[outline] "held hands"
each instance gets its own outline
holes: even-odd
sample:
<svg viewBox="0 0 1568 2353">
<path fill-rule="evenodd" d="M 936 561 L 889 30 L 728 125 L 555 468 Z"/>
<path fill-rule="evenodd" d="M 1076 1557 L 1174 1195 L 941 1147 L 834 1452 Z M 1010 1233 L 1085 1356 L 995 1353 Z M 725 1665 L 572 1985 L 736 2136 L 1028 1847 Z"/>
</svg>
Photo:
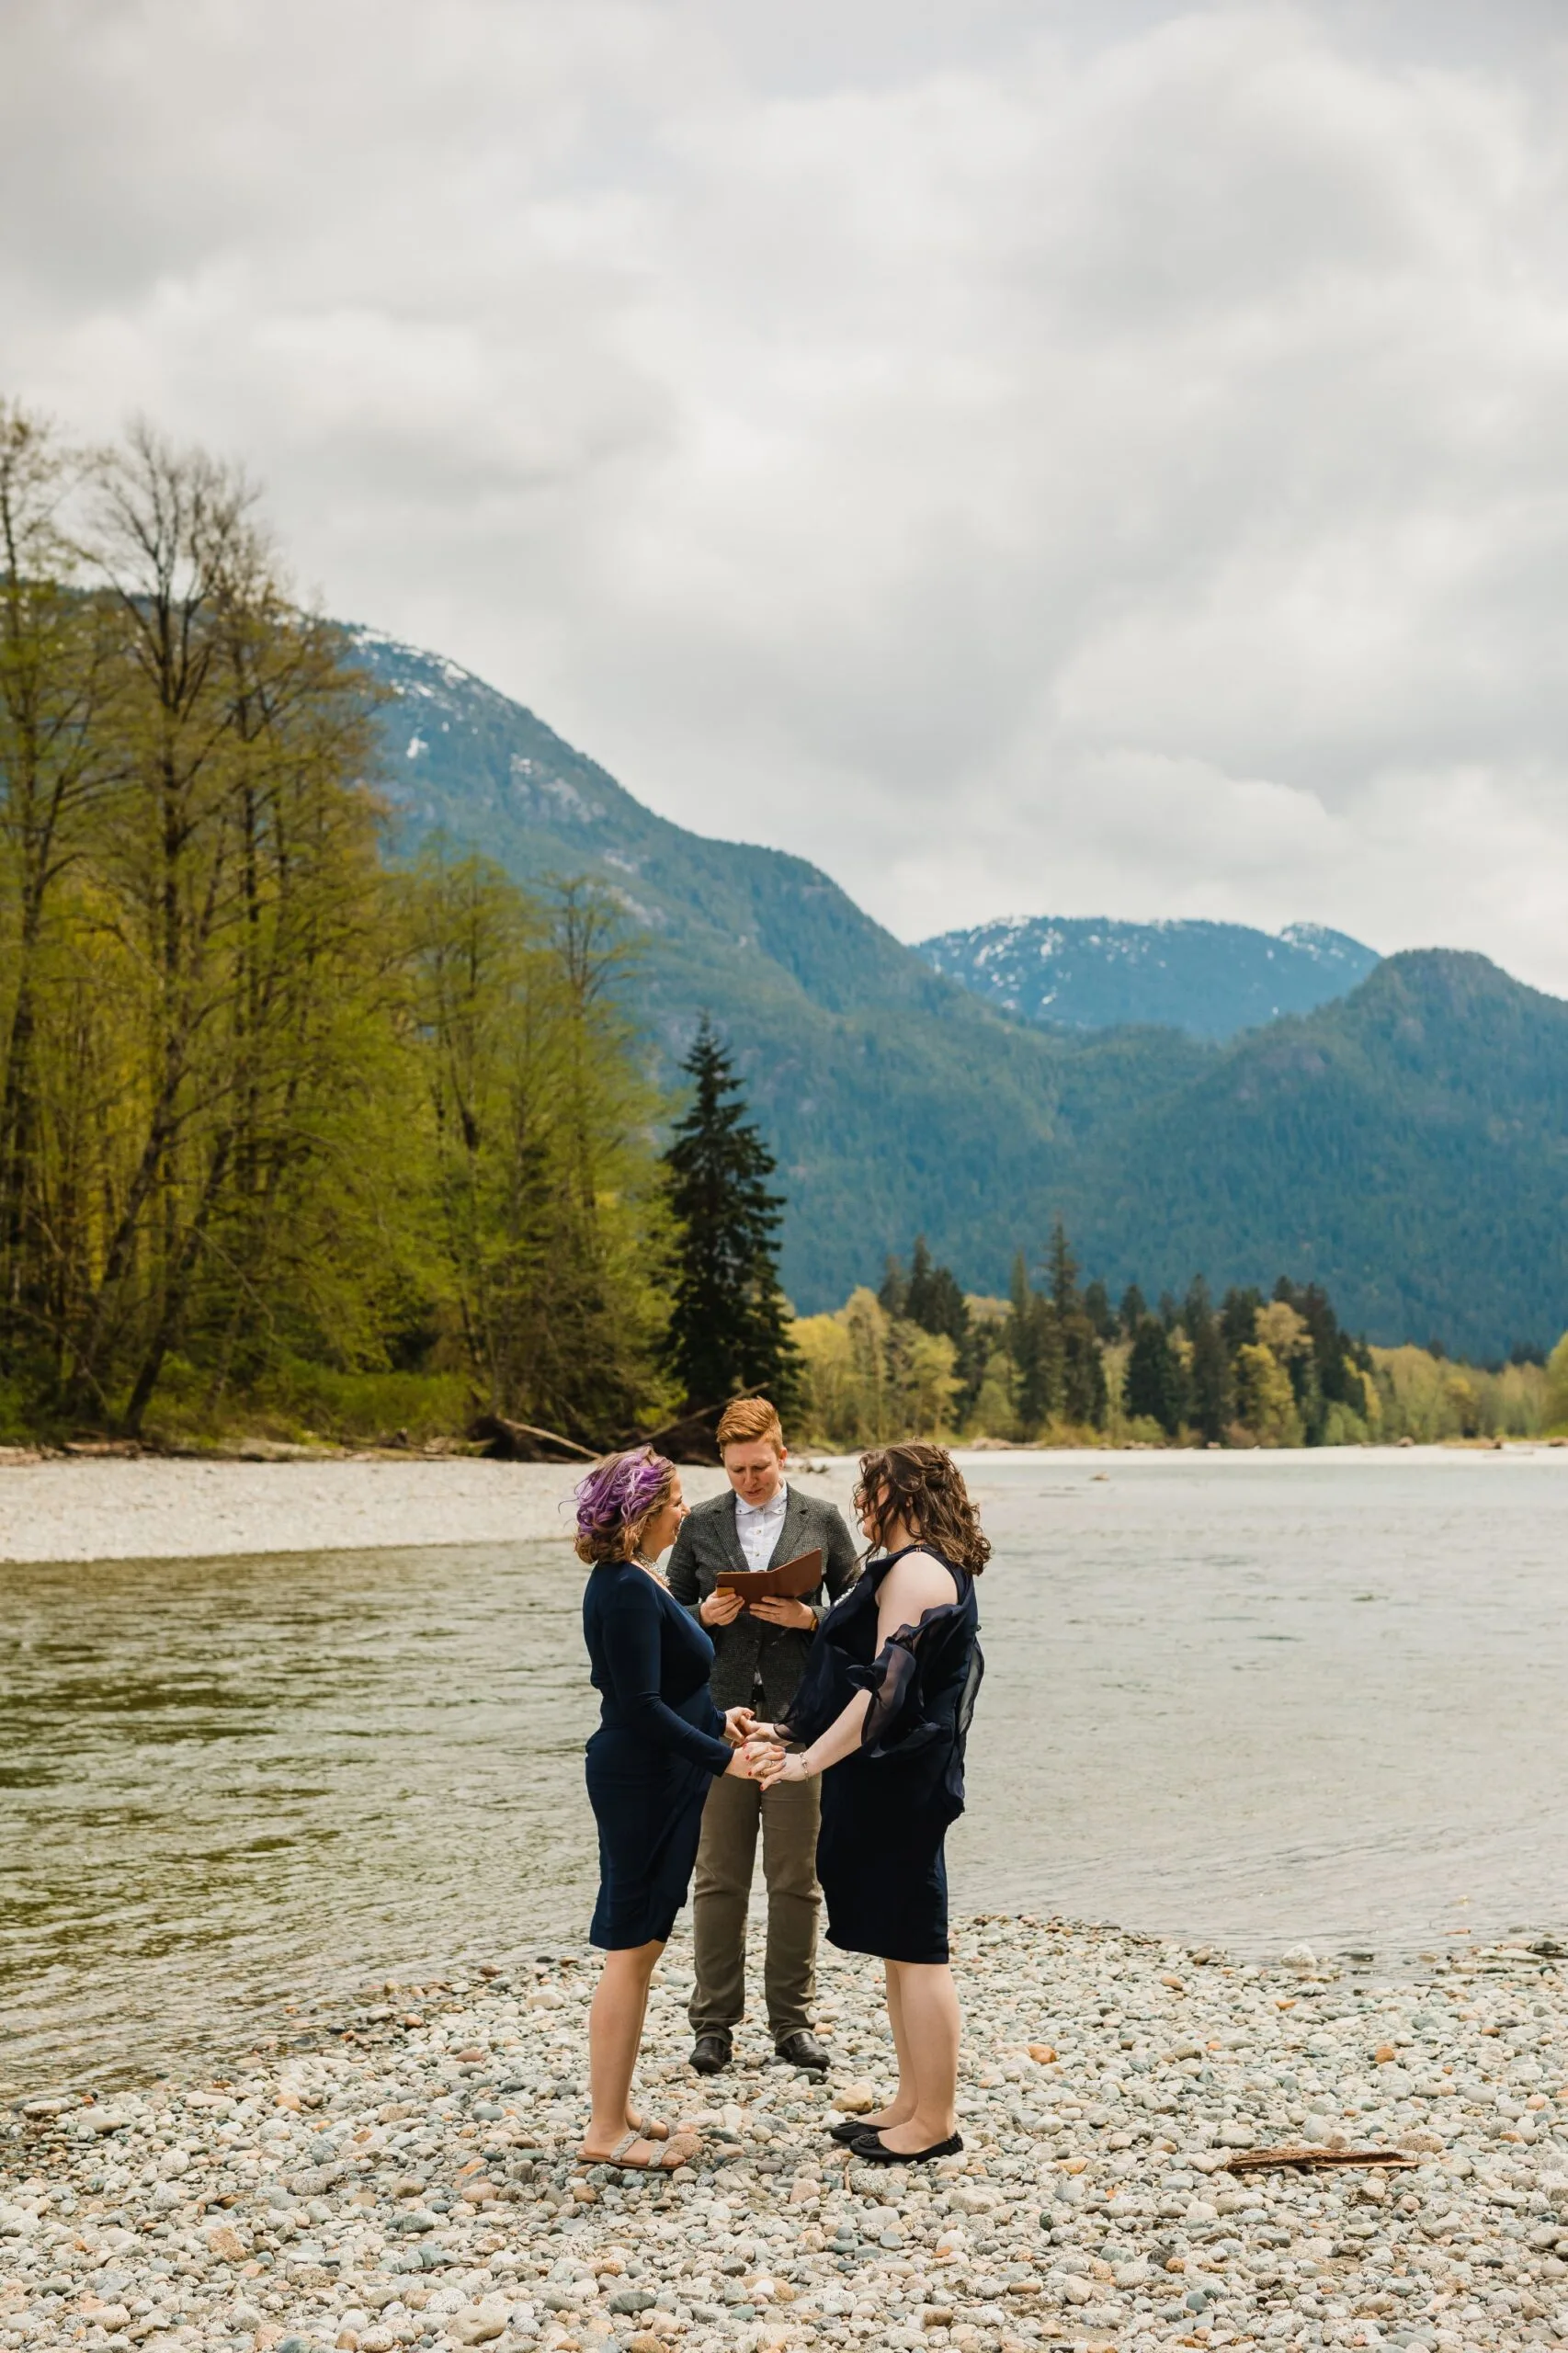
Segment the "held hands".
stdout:
<svg viewBox="0 0 1568 2353">
<path fill-rule="evenodd" d="M 782 1781 L 796 1781 L 812 1778 L 803 1752 L 789 1753 L 784 1745 L 785 1735 L 774 1725 L 756 1724 L 744 1748 L 751 1777 L 758 1780 L 765 1790 Z"/>
<path fill-rule="evenodd" d="M 725 1711 L 723 1736 L 734 1750 L 725 1769 L 725 1778 L 757 1779 L 753 1761 L 754 1746 L 767 1745 L 757 1741 L 758 1728 L 754 1713 L 746 1707 L 735 1707 Z"/>
</svg>

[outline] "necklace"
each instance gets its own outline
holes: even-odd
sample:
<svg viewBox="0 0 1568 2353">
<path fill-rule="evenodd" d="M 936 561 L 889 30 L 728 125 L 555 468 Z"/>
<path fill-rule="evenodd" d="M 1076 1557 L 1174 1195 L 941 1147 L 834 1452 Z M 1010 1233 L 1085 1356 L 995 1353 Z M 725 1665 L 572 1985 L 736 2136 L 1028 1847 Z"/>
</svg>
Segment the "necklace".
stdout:
<svg viewBox="0 0 1568 2353">
<path fill-rule="evenodd" d="M 632 1555 L 634 1563 L 667 1589 L 667 1578 L 658 1566 L 639 1554 Z"/>
</svg>

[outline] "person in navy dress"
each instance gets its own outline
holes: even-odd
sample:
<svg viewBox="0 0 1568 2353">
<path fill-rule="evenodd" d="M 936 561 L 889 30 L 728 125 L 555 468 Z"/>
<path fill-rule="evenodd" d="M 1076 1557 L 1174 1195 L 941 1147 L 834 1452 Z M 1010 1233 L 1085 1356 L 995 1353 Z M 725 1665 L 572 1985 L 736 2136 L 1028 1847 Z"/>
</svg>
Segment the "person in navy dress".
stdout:
<svg viewBox="0 0 1568 2353">
<path fill-rule="evenodd" d="M 960 1472 L 943 1448 L 907 1442 L 863 1456 L 856 1507 L 873 1551 L 861 1575 L 822 1620 L 787 1724 L 757 1727 L 749 1748 L 769 1783 L 823 1772 L 822 1824 L 816 1859 L 833 1944 L 882 1958 L 899 2080 L 894 2099 L 876 2114 L 834 2126 L 834 2136 L 870 2162 L 922 2163 L 961 2150 L 955 2115 L 960 2013 L 949 1962 L 944 1836 L 964 1807 L 964 1746 L 983 1670 L 974 1582 L 991 1553 Z"/>
<path fill-rule="evenodd" d="M 584 1632 L 602 1720 L 586 1745 L 585 1779 L 598 1833 L 600 1883 L 589 1935 L 606 1957 L 589 2016 L 591 2117 L 581 2153 L 583 2159 L 640 2170 L 672 2169 L 696 2153 L 697 2143 L 632 2112 L 630 2097 L 652 1973 L 688 1892 L 707 1795 L 715 1776 L 752 1771 L 744 1742 L 754 1726 L 750 1711 L 737 1708 L 721 1716 L 709 1689 L 714 1647 L 701 1625 L 672 1598 L 657 1564 L 686 1517 L 678 1472 L 668 1461 L 645 1447 L 609 1457 L 583 1479 L 576 1491 L 579 1557 L 591 1565 L 583 1605 Z"/>
</svg>

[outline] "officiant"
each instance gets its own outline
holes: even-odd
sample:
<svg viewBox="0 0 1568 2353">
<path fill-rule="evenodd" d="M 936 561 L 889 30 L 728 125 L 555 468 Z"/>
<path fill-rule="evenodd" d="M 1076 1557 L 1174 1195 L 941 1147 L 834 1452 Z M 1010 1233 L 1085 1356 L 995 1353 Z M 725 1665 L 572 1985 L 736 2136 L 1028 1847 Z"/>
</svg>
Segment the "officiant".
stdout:
<svg viewBox="0 0 1568 2353">
<path fill-rule="evenodd" d="M 710 1687 L 716 1707 L 748 1706 L 764 1721 L 784 1714 L 794 1697 L 819 1619 L 855 1579 L 858 1552 L 838 1509 L 789 1484 L 787 1450 L 778 1414 L 766 1397 L 733 1400 L 720 1419 L 716 1434 L 730 1489 L 690 1510 L 676 1538 L 668 1565 L 669 1592 L 699 1620 L 716 1648 Z M 689 2063 L 699 2074 L 715 2075 L 731 2063 L 734 2031 L 744 2015 L 746 1927 L 759 1829 L 767 1900 L 765 1993 L 768 2026 L 779 2059 L 801 2068 L 825 2069 L 829 2056 L 813 2031 L 814 1972 L 820 1895 L 814 1866 L 820 1815 L 820 1778 L 778 1783 L 765 1792 L 757 1782 L 717 1777 L 704 1807 L 692 1902 L 696 1983 L 688 2014 L 695 2037 Z M 824 1582 L 802 1598 L 764 1597 L 749 1605 L 717 1586 L 722 1574 L 774 1567 L 819 1548 L 824 1557 Z"/>
</svg>

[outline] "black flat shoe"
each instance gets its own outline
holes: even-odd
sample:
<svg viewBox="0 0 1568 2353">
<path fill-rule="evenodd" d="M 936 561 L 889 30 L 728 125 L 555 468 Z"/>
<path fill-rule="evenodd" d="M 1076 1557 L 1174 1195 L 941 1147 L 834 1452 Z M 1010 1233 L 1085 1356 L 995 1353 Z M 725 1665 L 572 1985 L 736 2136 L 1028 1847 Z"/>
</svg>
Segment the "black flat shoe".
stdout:
<svg viewBox="0 0 1568 2353">
<path fill-rule="evenodd" d="M 858 2139 L 874 2130 L 865 2125 L 858 2118 L 851 2117 L 841 2120 L 828 2128 L 828 2137 L 836 2143 L 847 2147 L 852 2147 Z"/>
<path fill-rule="evenodd" d="M 908 2165 L 923 2164 L 960 2153 L 964 2145 L 960 2135 L 956 2132 L 940 2142 L 917 2152 L 904 2153 L 888 2148 L 875 2131 L 863 2128 L 847 2144 L 858 2158 L 875 2163 Z"/>
</svg>

